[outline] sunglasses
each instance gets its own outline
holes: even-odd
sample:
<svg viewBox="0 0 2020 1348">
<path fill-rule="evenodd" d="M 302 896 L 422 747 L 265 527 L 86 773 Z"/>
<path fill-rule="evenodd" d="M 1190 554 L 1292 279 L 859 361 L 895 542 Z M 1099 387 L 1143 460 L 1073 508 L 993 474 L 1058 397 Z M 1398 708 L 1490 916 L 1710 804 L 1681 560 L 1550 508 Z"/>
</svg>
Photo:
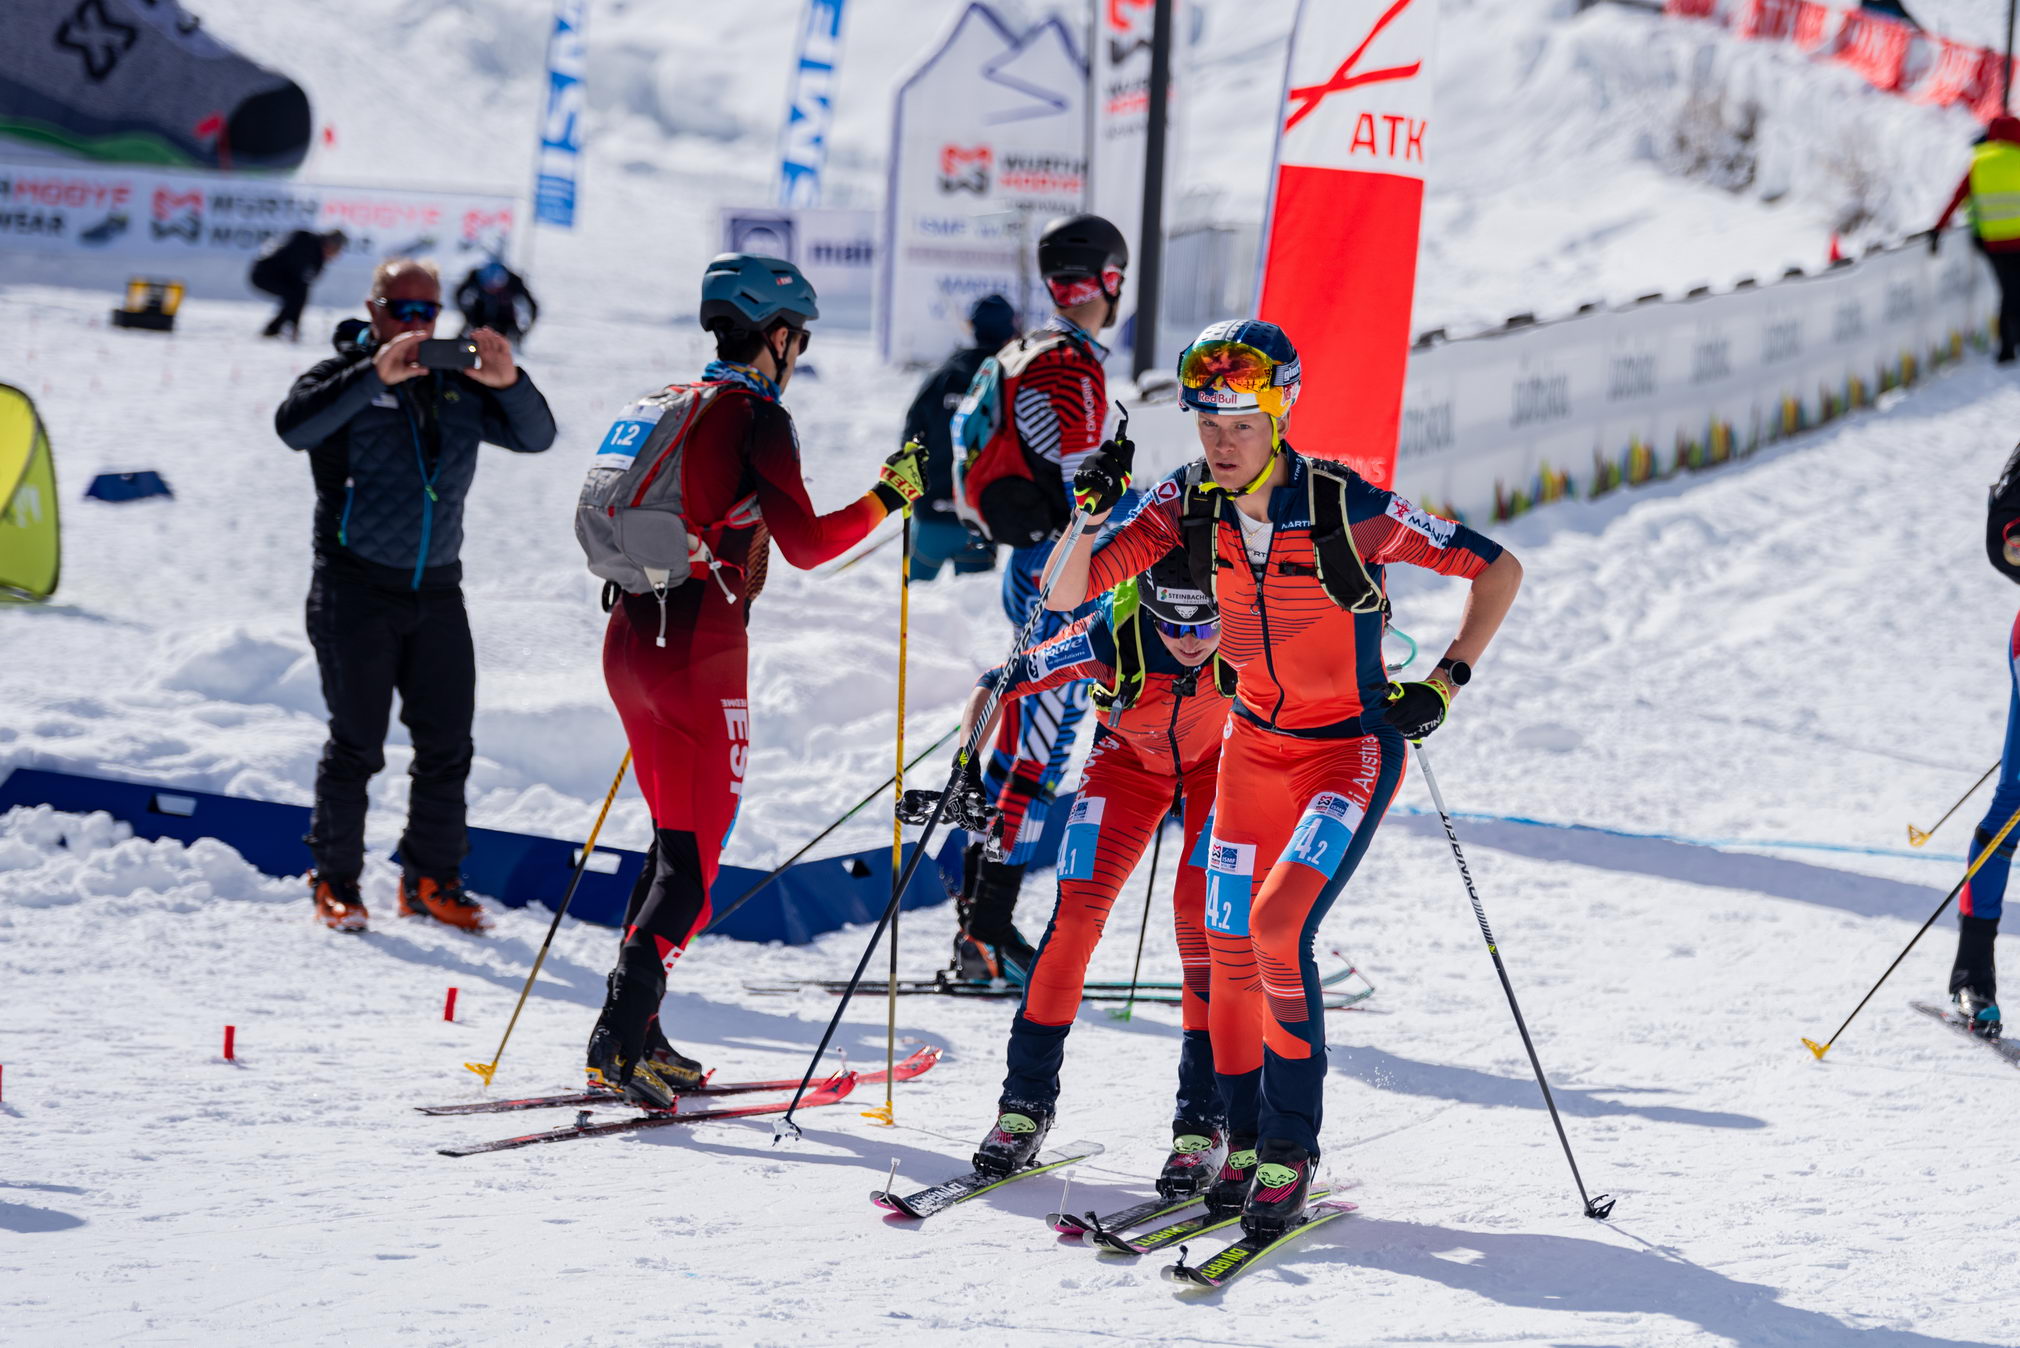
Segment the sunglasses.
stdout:
<svg viewBox="0 0 2020 1348">
<path fill-rule="evenodd" d="M 1187 349 L 1182 359 L 1179 374 L 1181 385 L 1190 390 L 1220 389 L 1253 397 L 1261 411 L 1278 417 L 1287 410 L 1280 382 L 1283 365 L 1260 350 L 1241 342 L 1214 341 L 1198 343 Z"/>
<path fill-rule="evenodd" d="M 1175 623 L 1157 619 L 1156 624 L 1159 631 L 1165 636 L 1174 640 L 1195 639 L 1214 639 L 1218 632 L 1218 620 L 1199 623 Z"/>
<path fill-rule="evenodd" d="M 803 355 L 810 345 L 811 339 L 810 330 L 805 328 L 791 328 L 787 330 L 797 337 L 798 352 Z"/>
<path fill-rule="evenodd" d="M 397 322 L 433 321 L 440 313 L 443 307 L 441 302 L 417 299 L 395 299 L 380 297 L 371 301 L 374 306 L 385 311 Z"/>
</svg>

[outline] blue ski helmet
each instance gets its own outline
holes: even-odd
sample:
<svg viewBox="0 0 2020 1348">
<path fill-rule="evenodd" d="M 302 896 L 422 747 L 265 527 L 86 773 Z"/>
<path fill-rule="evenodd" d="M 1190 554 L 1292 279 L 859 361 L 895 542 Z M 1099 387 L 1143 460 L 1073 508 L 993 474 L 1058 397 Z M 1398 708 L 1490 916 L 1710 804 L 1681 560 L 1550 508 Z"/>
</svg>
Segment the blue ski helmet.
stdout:
<svg viewBox="0 0 2020 1348">
<path fill-rule="evenodd" d="M 1286 334 L 1276 325 L 1256 319 L 1222 321 L 1209 326 L 1178 356 L 1178 397 L 1184 409 L 1212 413 L 1229 413 L 1260 410 L 1279 420 L 1288 414 L 1302 387 L 1299 356 Z"/>
<path fill-rule="evenodd" d="M 760 332 L 778 321 L 798 329 L 819 317 L 815 290 L 793 263 L 783 259 L 749 254 L 725 253 L 710 261 L 702 279 L 699 318 L 702 328 L 712 331 L 722 328 Z"/>
</svg>

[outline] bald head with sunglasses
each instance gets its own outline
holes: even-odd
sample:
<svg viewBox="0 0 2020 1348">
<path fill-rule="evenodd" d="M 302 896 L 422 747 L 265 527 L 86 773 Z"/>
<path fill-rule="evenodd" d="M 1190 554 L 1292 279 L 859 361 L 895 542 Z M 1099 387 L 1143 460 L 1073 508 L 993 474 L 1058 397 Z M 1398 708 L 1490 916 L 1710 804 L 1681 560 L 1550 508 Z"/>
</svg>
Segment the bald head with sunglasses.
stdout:
<svg viewBox="0 0 2020 1348">
<path fill-rule="evenodd" d="M 372 362 L 385 385 L 395 385 L 427 372 L 417 359 L 417 343 L 431 337 L 442 308 L 439 274 L 432 262 L 401 258 L 382 262 L 375 271 L 367 311 L 378 348 Z M 493 388 L 504 389 L 517 381 L 518 375 L 509 340 L 490 328 L 476 328 L 469 335 L 478 347 L 479 366 L 463 372 L 470 380 Z"/>
</svg>

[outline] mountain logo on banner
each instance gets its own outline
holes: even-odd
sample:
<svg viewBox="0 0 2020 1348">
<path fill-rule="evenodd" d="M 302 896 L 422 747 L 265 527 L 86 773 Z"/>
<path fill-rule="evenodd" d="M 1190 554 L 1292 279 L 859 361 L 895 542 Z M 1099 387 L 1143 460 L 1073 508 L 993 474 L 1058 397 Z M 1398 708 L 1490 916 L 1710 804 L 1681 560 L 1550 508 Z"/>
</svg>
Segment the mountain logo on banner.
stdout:
<svg viewBox="0 0 2020 1348">
<path fill-rule="evenodd" d="M 1365 85 L 1412 79 L 1420 73 L 1422 61 L 1356 73 L 1355 67 L 1382 31 L 1412 4 L 1414 0 L 1397 0 L 1380 16 L 1360 43 L 1323 84 L 1292 88 L 1287 95 L 1293 106 L 1284 125 L 1286 132 L 1299 124 L 1332 95 Z M 1410 139 L 1418 148 L 1417 159 L 1422 160 L 1421 146 L 1422 127 L 1419 123 Z M 1360 121 L 1372 124 L 1372 118 L 1364 113 Z M 1393 146 L 1395 129 L 1392 125 L 1390 139 Z M 1358 127 L 1354 143 L 1361 143 Z"/>
<path fill-rule="evenodd" d="M 164 187 L 157 187 L 153 194 L 152 203 L 151 234 L 155 238 L 179 237 L 192 244 L 200 241 L 205 198 L 202 189 L 180 192 Z"/>
<path fill-rule="evenodd" d="M 1105 25 L 1108 37 L 1110 65 L 1120 65 L 1138 52 L 1152 46 L 1154 21 L 1154 0 L 1107 0 Z"/>
<path fill-rule="evenodd" d="M 964 191 L 986 196 L 989 191 L 994 156 L 990 146 L 964 147 L 950 144 L 943 147 L 940 153 L 939 185 L 941 192 L 949 194 Z"/>
</svg>

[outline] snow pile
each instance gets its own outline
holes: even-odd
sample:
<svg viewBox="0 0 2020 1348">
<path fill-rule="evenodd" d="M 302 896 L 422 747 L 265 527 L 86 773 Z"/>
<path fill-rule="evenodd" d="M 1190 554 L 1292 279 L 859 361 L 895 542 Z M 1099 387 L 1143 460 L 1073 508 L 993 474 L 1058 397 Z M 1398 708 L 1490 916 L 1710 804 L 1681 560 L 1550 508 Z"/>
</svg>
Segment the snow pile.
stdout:
<svg viewBox="0 0 2020 1348">
<path fill-rule="evenodd" d="M 228 846 L 207 838 L 186 846 L 171 840 L 135 840 L 130 826 L 102 812 L 79 816 L 41 806 L 13 808 L 0 817 L 0 927 L 13 925 L 12 908 L 31 909 L 86 903 L 100 905 L 108 917 L 128 916 L 142 906 L 178 913 L 193 913 L 227 899 L 269 902 L 300 901 L 300 887 L 292 881 L 277 881 L 261 875 Z"/>
</svg>

